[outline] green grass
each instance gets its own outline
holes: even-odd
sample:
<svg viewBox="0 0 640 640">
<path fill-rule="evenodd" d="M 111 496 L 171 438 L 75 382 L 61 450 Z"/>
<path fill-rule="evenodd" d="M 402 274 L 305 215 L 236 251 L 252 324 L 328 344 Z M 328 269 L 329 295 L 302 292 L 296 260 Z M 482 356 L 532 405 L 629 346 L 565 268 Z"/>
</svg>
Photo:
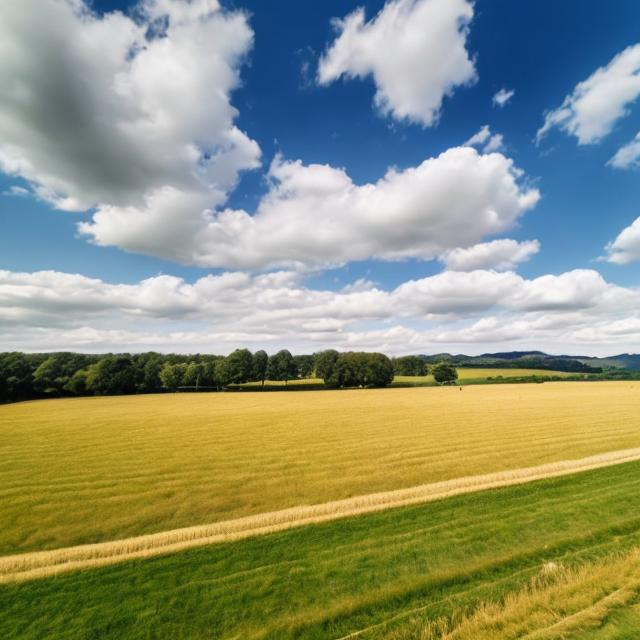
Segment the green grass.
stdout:
<svg viewBox="0 0 640 640">
<path fill-rule="evenodd" d="M 458 380 L 462 383 L 468 384 L 485 382 L 489 379 L 504 379 L 515 378 L 540 377 L 545 378 L 556 377 L 565 378 L 581 374 L 540 369 L 514 368 L 457 368 Z M 393 385 L 400 386 L 427 386 L 436 385 L 435 380 L 431 374 L 426 376 L 395 376 Z"/>
<path fill-rule="evenodd" d="M 460 497 L 411 508 L 404 508 L 167 556 L 0 588 L 0 636 L 5 640 L 66 640 L 113 639 L 122 640 L 231 638 L 314 639 L 338 638 L 359 629 L 378 625 L 359 637 L 368 640 L 402 632 L 406 625 L 459 613 L 479 602 L 495 600 L 522 587 L 550 560 L 568 567 L 604 558 L 640 545 L 640 463 L 631 463 L 573 476 Z M 638 637 L 638 616 L 631 610 L 616 613 L 618 629 L 634 629 L 636 635 L 621 635 L 610 625 L 611 634 L 602 638 Z"/>
<path fill-rule="evenodd" d="M 640 446 L 640 383 L 568 383 L 536 385 L 503 385 L 442 388 L 299 392 L 289 394 L 265 393 L 178 394 L 38 401 L 0 406 L 0 555 L 127 537 L 372 493 L 476 474 L 505 470 Z"/>
</svg>

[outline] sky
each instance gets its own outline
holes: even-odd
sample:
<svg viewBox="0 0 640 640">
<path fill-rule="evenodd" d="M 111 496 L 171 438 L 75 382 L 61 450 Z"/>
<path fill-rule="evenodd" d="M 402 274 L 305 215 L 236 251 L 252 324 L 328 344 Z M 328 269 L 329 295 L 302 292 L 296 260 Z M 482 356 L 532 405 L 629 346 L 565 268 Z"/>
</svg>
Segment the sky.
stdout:
<svg viewBox="0 0 640 640">
<path fill-rule="evenodd" d="M 326 349 L 381 351 L 393 354 L 541 349 L 551 353 L 606 355 L 640 350 L 640 209 L 637 205 L 640 150 L 640 5 L 634 0 L 526 0 L 400 0 L 303 2 L 290 0 L 25 0 L 0 5 L 0 350 L 138 351 L 227 353 L 238 347 L 306 353 Z"/>
</svg>

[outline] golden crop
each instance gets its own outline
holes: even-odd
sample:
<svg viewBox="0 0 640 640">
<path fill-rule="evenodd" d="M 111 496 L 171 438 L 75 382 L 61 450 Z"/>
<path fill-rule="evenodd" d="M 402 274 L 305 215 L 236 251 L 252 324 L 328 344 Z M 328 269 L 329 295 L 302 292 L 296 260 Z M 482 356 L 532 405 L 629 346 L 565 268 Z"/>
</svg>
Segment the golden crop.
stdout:
<svg viewBox="0 0 640 640">
<path fill-rule="evenodd" d="M 558 383 L 413 389 L 177 394 L 40 401 L 0 406 L 0 555 L 98 542 L 247 516 L 468 476 L 536 465 L 640 446 L 640 383 L 601 382 L 595 383 Z"/>
</svg>

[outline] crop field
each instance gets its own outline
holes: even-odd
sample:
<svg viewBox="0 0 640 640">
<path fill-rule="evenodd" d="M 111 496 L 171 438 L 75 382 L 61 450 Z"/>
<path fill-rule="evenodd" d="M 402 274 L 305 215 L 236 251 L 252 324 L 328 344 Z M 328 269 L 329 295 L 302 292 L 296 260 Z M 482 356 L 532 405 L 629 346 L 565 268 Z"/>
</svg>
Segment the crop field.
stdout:
<svg viewBox="0 0 640 640">
<path fill-rule="evenodd" d="M 582 638 L 593 640 L 638 637 L 640 588 L 640 461 L 574 475 L 457 497 L 428 504 L 406 507 L 183 552 L 168 556 L 64 574 L 57 577 L 0 586 L 0 636 L 5 640 L 40 640 L 44 638 L 130 640 L 154 638 L 289 639 L 433 640 L 443 638 L 460 640 Z"/>
<path fill-rule="evenodd" d="M 397 389 L 279 393 L 178 394 L 37 401 L 0 407 L 0 556 L 104 541 L 233 519 L 290 507 L 298 507 L 463 477 L 549 463 L 640 446 L 640 383 L 624 382 L 475 386 L 462 388 Z"/>
<path fill-rule="evenodd" d="M 517 378 L 535 376 L 544 378 L 555 377 L 567 377 L 581 374 L 541 369 L 511 368 L 457 368 L 458 378 L 461 382 L 474 381 L 482 381 L 492 378 Z M 408 384 L 417 386 L 435 384 L 435 380 L 431 374 L 426 376 L 395 376 L 393 384 L 404 385 Z"/>
<path fill-rule="evenodd" d="M 515 368 L 466 368 L 462 367 L 457 369 L 460 381 L 483 381 L 489 378 L 514 378 L 534 376 L 548 378 L 552 376 L 557 377 L 567 377 L 579 374 L 541 369 Z M 265 381 L 265 387 L 314 387 L 312 386 L 323 387 L 323 380 L 319 378 L 306 378 L 287 381 Z M 394 384 L 403 386 L 407 385 L 418 386 L 424 386 L 435 385 L 435 381 L 432 375 L 425 376 L 395 376 Z M 260 382 L 249 382 L 238 386 L 250 388 L 263 386 Z"/>
</svg>

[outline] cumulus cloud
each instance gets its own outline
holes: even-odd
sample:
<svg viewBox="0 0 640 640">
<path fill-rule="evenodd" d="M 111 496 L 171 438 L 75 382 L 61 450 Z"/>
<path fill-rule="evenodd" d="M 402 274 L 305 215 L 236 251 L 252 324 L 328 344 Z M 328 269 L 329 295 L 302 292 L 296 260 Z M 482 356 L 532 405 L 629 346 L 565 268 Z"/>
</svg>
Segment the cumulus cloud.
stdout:
<svg viewBox="0 0 640 640">
<path fill-rule="evenodd" d="M 390 0 L 373 19 L 366 21 L 364 9 L 360 8 L 340 20 L 333 22 L 338 34 L 321 59 L 318 70 L 318 83 L 327 85 L 343 76 L 350 79 L 372 76 L 376 87 L 375 104 L 379 111 L 398 120 L 409 120 L 429 127 L 437 122 L 444 97 L 452 94 L 455 88 L 475 82 L 477 78 L 474 63 L 466 48 L 469 25 L 473 17 L 473 4 L 467 0 Z"/>
<path fill-rule="evenodd" d="M 541 140 L 550 130 L 556 127 L 577 138 L 580 145 L 596 143 L 610 133 L 617 121 L 628 114 L 628 108 L 640 94 L 640 43 L 627 48 L 616 56 L 605 66 L 598 69 L 590 76 L 575 87 L 572 93 L 567 96 L 560 107 L 546 113 L 544 123 L 537 133 L 537 141 Z"/>
<path fill-rule="evenodd" d="M 211 206 L 222 203 L 241 170 L 259 166 L 259 146 L 233 124 L 237 113 L 230 101 L 231 91 L 239 85 L 239 67 L 253 43 L 253 34 L 243 13 L 223 11 L 216 0 L 141 0 L 129 18 L 118 11 L 97 17 L 82 0 L 22 0 L 3 4 L 0 33 L 0 169 L 29 181 L 37 195 L 62 210 L 82 211 L 94 207 L 142 207 L 147 202 L 159 199 L 167 188 L 187 194 L 188 199 L 202 198 Z"/>
<path fill-rule="evenodd" d="M 0 349 L 39 349 L 140 350 L 145 349 L 225 352 L 242 345 L 273 350 L 282 346 L 307 351 L 331 347 L 346 349 L 376 349 L 394 353 L 441 350 L 442 345 L 476 345 L 479 350 L 504 342 L 515 346 L 556 344 L 563 352 L 568 344 L 598 343 L 593 327 L 602 327 L 600 344 L 629 344 L 640 336 L 640 291 L 607 283 L 595 270 L 579 270 L 527 280 L 513 272 L 477 270 L 470 272 L 449 271 L 404 283 L 387 291 L 368 281 L 357 281 L 339 291 L 306 287 L 299 272 L 278 272 L 260 275 L 232 272 L 205 276 L 191 283 L 177 277 L 161 275 L 132 284 L 114 284 L 79 275 L 54 272 L 19 273 L 0 270 Z"/>
<path fill-rule="evenodd" d="M 489 125 L 483 125 L 481 129 L 464 142 L 463 146 L 467 146 L 481 148 L 483 153 L 491 153 L 504 150 L 504 139 L 502 134 L 492 134 Z"/>
<path fill-rule="evenodd" d="M 166 189 L 138 208 L 100 207 L 91 222 L 81 225 L 80 229 L 98 244 L 111 245 L 192 264 L 247 269 L 319 267 L 372 258 L 391 260 L 407 258 L 431 259 L 448 249 L 473 245 L 487 236 L 507 231 L 539 200 L 539 191 L 521 185 L 522 173 L 502 154 L 480 155 L 472 148 L 454 148 L 403 171 L 390 169 L 383 178 L 374 183 L 356 185 L 344 170 L 325 165 L 306 165 L 276 157 L 269 170 L 270 189 L 260 202 L 254 216 L 243 210 L 206 211 L 206 203 L 177 190 Z"/>
<path fill-rule="evenodd" d="M 477 244 L 465 249 L 457 248 L 443 254 L 440 258 L 448 270 L 457 271 L 472 271 L 480 269 L 494 269 L 499 271 L 512 270 L 519 264 L 527 261 L 540 250 L 540 243 L 536 240 L 519 242 L 511 239 L 501 239 L 490 242 Z"/>
<path fill-rule="evenodd" d="M 627 169 L 640 166 L 640 133 L 638 133 L 633 140 L 619 149 L 613 157 L 609 160 L 607 164 L 616 168 L 623 169 Z"/>
<path fill-rule="evenodd" d="M 609 262 L 617 264 L 626 264 L 640 260 L 640 216 L 629 226 L 624 229 L 615 239 L 606 246 L 607 255 L 604 259 Z"/>
<path fill-rule="evenodd" d="M 493 105 L 502 108 L 511 100 L 516 91 L 503 88 L 496 92 L 492 98 Z"/>
</svg>

